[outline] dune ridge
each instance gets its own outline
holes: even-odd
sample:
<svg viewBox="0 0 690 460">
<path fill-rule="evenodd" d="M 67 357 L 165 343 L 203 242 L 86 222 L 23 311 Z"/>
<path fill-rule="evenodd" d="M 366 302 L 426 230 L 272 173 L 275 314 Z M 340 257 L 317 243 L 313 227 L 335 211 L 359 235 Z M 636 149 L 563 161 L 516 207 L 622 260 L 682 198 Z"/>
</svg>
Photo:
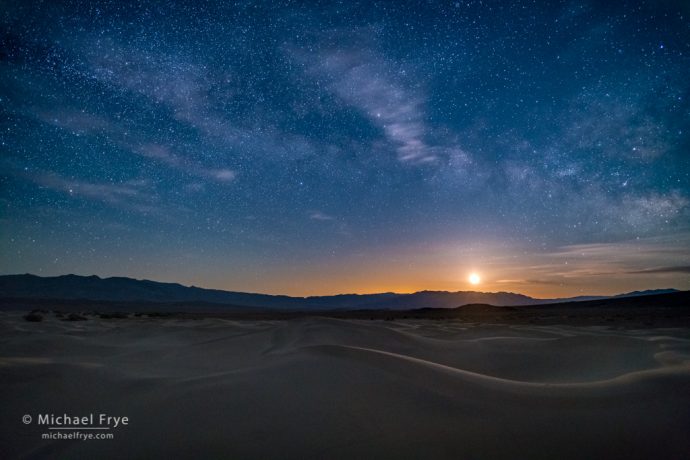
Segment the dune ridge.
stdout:
<svg viewBox="0 0 690 460">
<path fill-rule="evenodd" d="M 372 321 L 325 318 L 305 318 L 286 321 L 240 321 L 224 319 L 140 318 L 113 320 L 96 318 L 71 323 L 48 317 L 40 323 L 27 323 L 19 313 L 1 313 L 0 318 L 0 388 L 6 415 L 0 418 L 0 440 L 5 458 L 143 458 L 169 455 L 174 457 L 293 458 L 423 458 L 687 458 L 690 451 L 685 429 L 690 423 L 690 331 L 684 328 L 618 329 L 597 326 L 481 324 L 458 321 Z M 21 415 L 41 412 L 62 413 L 106 412 L 130 418 L 132 424 L 116 429 L 114 441 L 42 441 L 40 427 L 20 423 Z"/>
</svg>

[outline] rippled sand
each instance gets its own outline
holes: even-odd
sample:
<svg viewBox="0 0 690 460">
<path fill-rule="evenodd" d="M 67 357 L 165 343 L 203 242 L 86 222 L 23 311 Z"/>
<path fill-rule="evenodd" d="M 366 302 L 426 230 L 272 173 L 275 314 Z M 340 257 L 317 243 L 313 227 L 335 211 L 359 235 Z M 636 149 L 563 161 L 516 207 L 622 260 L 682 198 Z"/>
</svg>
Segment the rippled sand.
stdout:
<svg viewBox="0 0 690 460">
<path fill-rule="evenodd" d="M 51 317 L 41 323 L 26 323 L 18 313 L 0 314 L 0 393 L 2 397 L 0 448 L 3 458 L 156 458 L 161 457 L 278 458 L 690 458 L 690 330 L 680 328 L 619 330 L 597 327 L 469 324 L 451 321 L 363 321 L 314 318 L 284 321 L 233 321 L 221 319 L 137 319 L 63 322 Z M 91 441 L 40 440 L 45 428 L 21 423 L 23 414 L 76 414 L 103 413 L 129 417 L 130 425 L 112 430 L 115 439 Z"/>
</svg>

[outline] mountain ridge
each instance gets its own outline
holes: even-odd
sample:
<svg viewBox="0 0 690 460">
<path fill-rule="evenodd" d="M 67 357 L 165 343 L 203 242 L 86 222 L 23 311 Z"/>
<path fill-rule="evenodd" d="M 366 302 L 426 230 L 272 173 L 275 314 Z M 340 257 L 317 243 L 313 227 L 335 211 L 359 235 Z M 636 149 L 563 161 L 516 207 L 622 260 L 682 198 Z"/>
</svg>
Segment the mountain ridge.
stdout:
<svg viewBox="0 0 690 460">
<path fill-rule="evenodd" d="M 459 305 L 483 303 L 507 306 L 522 306 L 601 299 L 675 292 L 675 288 L 639 291 L 611 296 L 583 296 L 553 299 L 539 299 L 513 292 L 443 291 L 425 290 L 407 294 L 389 292 L 369 294 L 344 294 L 304 297 L 230 291 L 148 280 L 140 280 L 121 276 L 102 278 L 96 275 L 85 276 L 70 274 L 51 277 L 43 277 L 31 274 L 0 275 L 0 298 L 28 299 L 45 298 L 68 300 L 83 300 L 129 302 L 204 302 L 249 307 L 276 309 L 335 309 L 376 309 L 407 310 L 417 308 L 453 308 Z"/>
</svg>

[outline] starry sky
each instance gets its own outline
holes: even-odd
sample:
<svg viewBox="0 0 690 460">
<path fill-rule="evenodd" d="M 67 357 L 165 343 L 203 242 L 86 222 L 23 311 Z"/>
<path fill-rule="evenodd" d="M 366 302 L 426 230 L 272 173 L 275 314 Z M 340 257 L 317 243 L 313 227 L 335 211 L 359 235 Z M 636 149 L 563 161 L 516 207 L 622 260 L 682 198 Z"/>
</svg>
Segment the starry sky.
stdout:
<svg viewBox="0 0 690 460">
<path fill-rule="evenodd" d="M 429 290 L 513 291 L 539 297 L 604 294 L 654 288 L 690 289 L 690 4 L 683 1 L 425 1 L 407 2 L 45 1 L 2 1 L 0 68 L 0 273 L 116 275 L 243 291 L 301 295 Z M 467 281 L 470 272 L 481 274 L 482 284 L 472 288 Z"/>
</svg>

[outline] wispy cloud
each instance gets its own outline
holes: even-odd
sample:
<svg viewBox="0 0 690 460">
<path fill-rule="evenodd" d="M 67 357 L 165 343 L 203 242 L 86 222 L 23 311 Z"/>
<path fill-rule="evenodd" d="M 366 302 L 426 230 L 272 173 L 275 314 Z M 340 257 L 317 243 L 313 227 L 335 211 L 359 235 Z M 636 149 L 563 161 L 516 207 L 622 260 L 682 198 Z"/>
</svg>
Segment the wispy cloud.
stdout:
<svg viewBox="0 0 690 460">
<path fill-rule="evenodd" d="M 335 218 L 332 216 L 319 211 L 314 211 L 309 214 L 309 218 L 312 220 L 323 221 L 333 221 Z"/>
<path fill-rule="evenodd" d="M 673 273 L 690 274 L 690 266 L 669 266 L 665 267 L 659 267 L 647 269 L 626 272 L 632 274 L 664 274 Z"/>
<path fill-rule="evenodd" d="M 26 113 L 44 122 L 71 132 L 76 135 L 104 133 L 111 133 L 119 130 L 111 121 L 104 117 L 82 110 L 72 110 L 67 108 L 46 110 L 39 108 L 31 108 Z"/>
<path fill-rule="evenodd" d="M 175 120 L 198 131 L 205 141 L 223 148 L 228 156 L 234 151 L 263 154 L 262 160 L 274 158 L 287 159 L 316 155 L 323 146 L 320 142 L 301 134 L 286 131 L 268 121 L 265 114 L 273 108 L 258 106 L 265 96 L 259 93 L 254 95 L 254 106 L 248 107 L 245 116 L 228 116 L 228 110 L 223 108 L 224 104 L 236 103 L 237 95 L 246 91 L 234 80 L 239 78 L 230 70 L 220 73 L 211 73 L 205 64 L 193 63 L 181 56 L 162 53 L 145 53 L 111 41 L 97 41 L 80 49 L 90 66 L 90 77 L 112 86 L 119 91 L 127 91 L 140 94 L 157 105 L 167 108 Z M 228 180 L 230 174 L 226 170 L 216 175 L 222 180 Z"/>
<path fill-rule="evenodd" d="M 369 48 L 344 46 L 333 48 L 324 47 L 315 51 L 305 51 L 296 47 L 290 48 L 290 55 L 307 65 L 307 71 L 313 78 L 326 82 L 326 88 L 337 96 L 348 105 L 358 109 L 376 126 L 381 128 L 386 138 L 394 148 L 400 161 L 406 163 L 431 163 L 437 161 L 451 153 L 448 147 L 429 143 L 426 139 L 431 130 L 426 121 L 425 107 L 425 99 L 421 91 L 405 83 L 405 70 L 395 71 L 394 66 L 382 55 Z"/>
<path fill-rule="evenodd" d="M 346 220 L 340 217 L 334 216 L 318 210 L 313 210 L 308 213 L 308 219 L 312 221 L 317 225 L 319 225 L 331 232 L 333 232 L 341 237 L 348 237 L 352 236 L 352 229 Z"/>
<path fill-rule="evenodd" d="M 591 257 L 603 259 L 623 258 L 636 257 L 641 255 L 646 257 L 654 255 L 664 255 L 675 252 L 679 254 L 684 254 L 683 248 L 687 248 L 686 244 L 690 243 L 690 235 L 682 236 L 670 236 L 628 240 L 619 242 L 579 244 L 562 246 L 548 253 L 552 256 L 559 257 Z"/>
<path fill-rule="evenodd" d="M 108 139 L 124 149 L 195 176 L 210 179 L 221 182 L 231 182 L 237 177 L 237 173 L 229 168 L 211 168 L 202 165 L 188 157 L 175 153 L 168 146 L 146 141 L 143 135 L 133 134 L 119 123 L 101 116 L 82 111 L 74 111 L 69 109 L 46 111 L 39 108 L 34 108 L 27 113 L 44 122 L 71 132 L 76 135 L 106 135 Z"/>
<path fill-rule="evenodd" d="M 170 108 L 175 118 L 192 126 L 207 134 L 231 142 L 240 140 L 248 135 L 211 109 L 211 100 L 207 90 L 212 86 L 209 76 L 201 66 L 194 65 L 176 57 L 162 54 L 158 55 L 150 53 L 143 55 L 139 52 L 125 49 L 114 43 L 109 43 L 111 52 L 105 53 L 98 52 L 100 47 L 85 50 L 91 64 L 93 75 L 98 80 L 144 95 L 159 104 L 163 104 Z"/>
<path fill-rule="evenodd" d="M 53 190 L 62 192 L 71 196 L 85 198 L 91 200 L 105 203 L 114 206 L 143 213 L 158 213 L 157 208 L 154 204 L 156 200 L 155 195 L 148 190 L 148 182 L 144 180 L 137 180 L 120 183 L 100 182 L 91 182 L 75 179 L 66 178 L 54 173 L 44 172 L 28 176 L 28 178 L 38 185 Z"/>
<path fill-rule="evenodd" d="M 207 168 L 190 161 L 190 160 L 172 152 L 171 148 L 167 146 L 153 143 L 130 147 L 136 152 L 144 156 L 161 162 L 172 167 L 200 177 L 210 178 L 223 182 L 228 182 L 232 181 L 236 178 L 236 174 L 234 170 L 223 168 Z"/>
<path fill-rule="evenodd" d="M 517 286 L 546 285 L 557 285 L 578 282 L 595 282 L 599 280 L 626 279 L 635 274 L 666 274 L 670 276 L 689 272 L 690 268 L 687 264 L 687 248 L 690 243 L 690 236 L 682 234 L 659 237 L 634 239 L 626 241 L 567 245 L 540 250 L 526 249 L 519 254 L 502 253 L 503 249 L 490 248 L 485 250 L 482 256 L 486 270 L 497 274 L 496 284 Z M 519 271 L 516 271 L 516 261 L 519 261 Z"/>
</svg>

